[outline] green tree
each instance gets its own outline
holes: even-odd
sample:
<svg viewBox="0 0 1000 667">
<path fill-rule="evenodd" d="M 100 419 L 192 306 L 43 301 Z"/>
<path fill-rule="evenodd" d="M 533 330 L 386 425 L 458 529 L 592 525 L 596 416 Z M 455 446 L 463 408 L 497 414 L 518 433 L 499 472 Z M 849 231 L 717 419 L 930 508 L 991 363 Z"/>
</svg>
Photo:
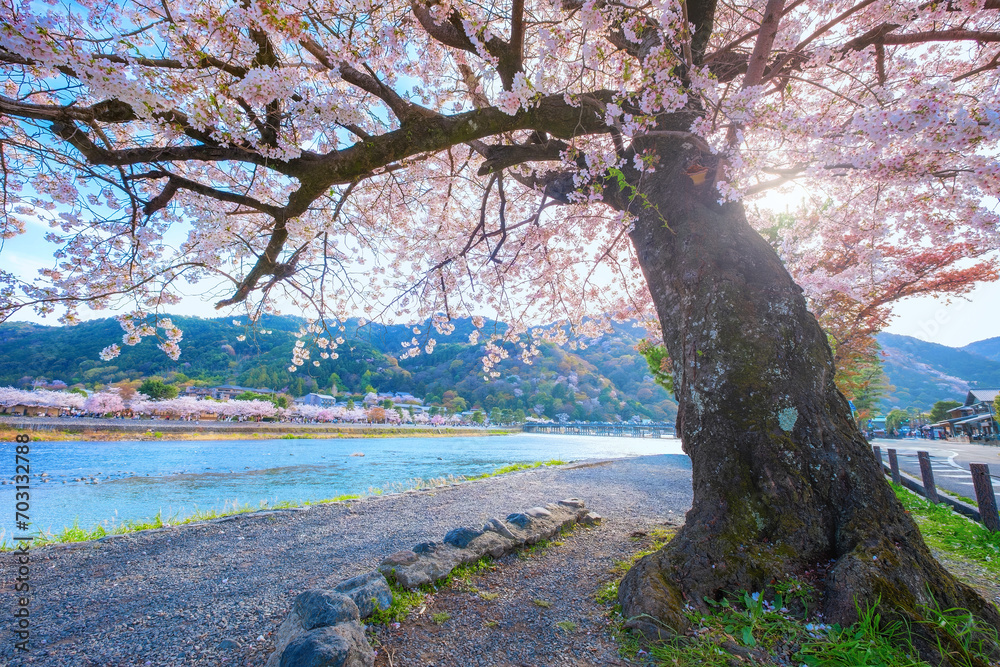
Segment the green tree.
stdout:
<svg viewBox="0 0 1000 667">
<path fill-rule="evenodd" d="M 962 405 L 960 402 L 953 400 L 941 400 L 935 402 L 929 416 L 931 423 L 935 423 L 943 420 L 948 417 L 948 410 L 958 407 Z"/>
<path fill-rule="evenodd" d="M 903 425 L 909 424 L 910 416 L 907 411 L 899 409 L 894 409 L 886 416 L 886 430 L 888 435 L 895 435 Z"/>
<path fill-rule="evenodd" d="M 482 411 L 477 409 L 473 412 L 472 417 L 472 421 L 476 424 L 482 425 L 485 421 L 485 415 Z"/>
<path fill-rule="evenodd" d="M 158 378 L 147 378 L 139 387 L 137 391 L 147 396 L 153 400 L 158 400 L 175 398 L 179 393 L 177 387 L 167 384 L 162 380 Z"/>
</svg>

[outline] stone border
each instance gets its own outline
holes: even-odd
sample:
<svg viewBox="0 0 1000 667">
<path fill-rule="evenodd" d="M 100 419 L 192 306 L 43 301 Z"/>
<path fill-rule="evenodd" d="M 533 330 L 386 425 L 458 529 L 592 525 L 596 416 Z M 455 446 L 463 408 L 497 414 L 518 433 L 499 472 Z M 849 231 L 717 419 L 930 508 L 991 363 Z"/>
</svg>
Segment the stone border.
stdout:
<svg viewBox="0 0 1000 667">
<path fill-rule="evenodd" d="M 373 667 L 375 654 L 366 638 L 360 621 L 390 606 L 393 598 L 387 580 L 394 581 L 404 588 L 413 589 L 445 579 L 457 566 L 474 562 L 487 555 L 496 558 L 551 537 L 574 524 L 597 525 L 602 521 L 600 516 L 586 509 L 583 501 L 572 498 L 510 515 L 505 520 L 491 519 L 480 528 L 460 527 L 447 532 L 441 543 L 425 542 L 386 557 L 374 571 L 343 581 L 331 590 L 310 589 L 297 596 L 289 613 L 275 635 L 275 648 L 265 667 Z"/>
</svg>

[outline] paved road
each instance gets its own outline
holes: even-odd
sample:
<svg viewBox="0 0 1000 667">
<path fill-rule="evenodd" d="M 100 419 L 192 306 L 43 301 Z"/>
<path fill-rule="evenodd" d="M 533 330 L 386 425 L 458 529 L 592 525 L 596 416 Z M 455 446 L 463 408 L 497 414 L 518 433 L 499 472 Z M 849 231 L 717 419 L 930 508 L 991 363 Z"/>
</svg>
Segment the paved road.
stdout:
<svg viewBox="0 0 1000 667">
<path fill-rule="evenodd" d="M 954 441 L 913 439 L 872 439 L 871 444 L 881 447 L 883 461 L 888 465 L 887 449 L 892 448 L 896 449 L 900 470 L 909 474 L 919 480 L 922 479 L 917 456 L 917 451 L 925 451 L 929 453 L 936 486 L 974 500 L 975 494 L 968 463 L 977 462 L 988 464 L 995 494 L 1000 504 L 1000 447 L 963 443 Z"/>
</svg>

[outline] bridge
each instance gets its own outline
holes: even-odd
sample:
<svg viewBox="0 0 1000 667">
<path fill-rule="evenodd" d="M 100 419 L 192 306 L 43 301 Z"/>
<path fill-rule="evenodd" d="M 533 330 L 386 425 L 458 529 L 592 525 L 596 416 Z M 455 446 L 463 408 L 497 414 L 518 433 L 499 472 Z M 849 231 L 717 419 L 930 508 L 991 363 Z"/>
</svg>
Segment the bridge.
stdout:
<svg viewBox="0 0 1000 667">
<path fill-rule="evenodd" d="M 626 423 L 540 423 L 528 422 L 523 425 L 523 433 L 542 433 L 572 435 L 586 435 L 643 438 L 654 438 L 675 437 L 675 425 L 671 423 L 632 424 Z"/>
</svg>

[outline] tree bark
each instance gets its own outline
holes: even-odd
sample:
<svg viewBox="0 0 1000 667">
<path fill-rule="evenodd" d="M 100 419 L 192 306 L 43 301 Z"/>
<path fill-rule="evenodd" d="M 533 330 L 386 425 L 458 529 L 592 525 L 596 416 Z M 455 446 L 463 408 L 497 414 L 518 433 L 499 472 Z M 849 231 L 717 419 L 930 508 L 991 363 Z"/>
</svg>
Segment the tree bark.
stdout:
<svg viewBox="0 0 1000 667">
<path fill-rule="evenodd" d="M 922 620 L 921 605 L 933 604 L 929 591 L 942 609 L 959 607 L 971 610 L 990 625 L 1000 625 L 998 610 L 969 587 L 955 580 L 930 554 L 916 526 L 888 486 L 869 445 L 855 425 L 844 397 L 835 387 L 832 355 L 825 335 L 776 253 L 747 222 L 741 203 L 720 204 L 710 175 L 705 184 L 696 186 L 684 168 L 695 160 L 711 160 L 673 142 L 660 142 L 658 171 L 633 180 L 639 189 L 608 195 L 612 205 L 637 214 L 631 238 L 657 309 L 672 364 L 678 411 L 678 430 L 693 467 L 693 504 L 683 528 L 665 548 L 640 560 L 623 579 L 618 592 L 628 626 L 653 637 L 687 629 L 682 607 L 740 591 L 772 591 L 775 582 L 824 570 L 822 609 L 828 622 L 850 624 L 857 619 L 857 608 L 877 604 L 910 621 Z"/>
</svg>

